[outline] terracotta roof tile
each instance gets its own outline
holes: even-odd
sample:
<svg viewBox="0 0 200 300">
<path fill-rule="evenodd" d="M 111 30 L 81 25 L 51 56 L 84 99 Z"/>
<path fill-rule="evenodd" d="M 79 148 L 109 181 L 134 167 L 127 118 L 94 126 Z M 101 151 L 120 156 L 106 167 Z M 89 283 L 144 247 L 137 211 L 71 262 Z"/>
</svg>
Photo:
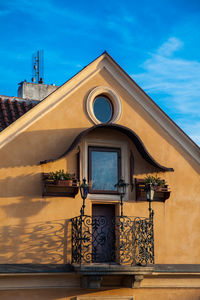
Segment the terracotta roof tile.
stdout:
<svg viewBox="0 0 200 300">
<path fill-rule="evenodd" d="M 37 105 L 40 101 L 32 100 L 28 100 L 16 97 L 12 97 L 0 96 L 0 131 L 4 130 L 7 127 L 23 115 L 32 108 Z"/>
</svg>

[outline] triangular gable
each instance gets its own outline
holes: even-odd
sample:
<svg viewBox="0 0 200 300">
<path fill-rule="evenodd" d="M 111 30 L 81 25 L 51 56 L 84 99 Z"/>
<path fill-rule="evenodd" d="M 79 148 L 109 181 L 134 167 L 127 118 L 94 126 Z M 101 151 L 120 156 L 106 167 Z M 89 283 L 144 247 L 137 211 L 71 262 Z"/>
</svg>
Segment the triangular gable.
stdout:
<svg viewBox="0 0 200 300">
<path fill-rule="evenodd" d="M 196 162 L 200 164 L 200 149 L 161 109 L 133 80 L 113 59 L 106 51 L 104 53 L 84 68 L 78 73 L 47 97 L 35 107 L 29 111 L 0 133 L 0 149 L 26 129 L 48 113 L 63 101 L 70 95 L 99 72 L 101 70 L 105 68 L 106 70 L 116 81 L 120 85 L 127 91 L 143 109 L 146 112 L 185 150 Z"/>
</svg>

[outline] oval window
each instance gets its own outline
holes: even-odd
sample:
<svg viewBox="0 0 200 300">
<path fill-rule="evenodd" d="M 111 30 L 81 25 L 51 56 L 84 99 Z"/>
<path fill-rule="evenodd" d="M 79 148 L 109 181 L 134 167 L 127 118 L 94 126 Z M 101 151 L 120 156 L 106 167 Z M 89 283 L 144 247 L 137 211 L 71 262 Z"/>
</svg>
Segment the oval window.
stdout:
<svg viewBox="0 0 200 300">
<path fill-rule="evenodd" d="M 106 123 L 110 121 L 112 117 L 113 111 L 111 102 L 106 98 L 103 96 L 99 96 L 94 100 L 93 109 L 95 117 L 101 122 L 104 123 Z"/>
</svg>

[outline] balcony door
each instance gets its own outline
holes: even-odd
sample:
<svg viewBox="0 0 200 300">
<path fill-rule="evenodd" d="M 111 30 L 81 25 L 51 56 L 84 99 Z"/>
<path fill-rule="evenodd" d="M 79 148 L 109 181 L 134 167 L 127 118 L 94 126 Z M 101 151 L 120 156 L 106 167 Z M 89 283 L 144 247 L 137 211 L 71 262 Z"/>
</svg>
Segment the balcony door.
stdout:
<svg viewBox="0 0 200 300">
<path fill-rule="evenodd" d="M 115 205 L 109 205 L 93 204 L 92 207 L 92 234 L 93 238 L 92 243 L 92 250 L 93 262 L 98 263 L 107 263 L 114 262 L 115 260 L 115 228 L 114 224 L 115 210 Z"/>
</svg>

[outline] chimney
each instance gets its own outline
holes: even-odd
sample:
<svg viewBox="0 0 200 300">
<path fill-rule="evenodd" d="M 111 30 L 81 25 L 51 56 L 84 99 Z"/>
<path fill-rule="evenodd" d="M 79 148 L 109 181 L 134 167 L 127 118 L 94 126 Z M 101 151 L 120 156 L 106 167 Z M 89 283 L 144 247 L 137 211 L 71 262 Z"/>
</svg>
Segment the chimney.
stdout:
<svg viewBox="0 0 200 300">
<path fill-rule="evenodd" d="M 43 84 L 42 78 L 41 81 L 38 82 L 40 83 L 26 82 L 26 80 L 19 83 L 18 93 L 18 97 L 26 99 L 35 100 L 40 100 L 40 101 L 47 97 L 50 94 L 56 90 L 59 86 Z"/>
</svg>

